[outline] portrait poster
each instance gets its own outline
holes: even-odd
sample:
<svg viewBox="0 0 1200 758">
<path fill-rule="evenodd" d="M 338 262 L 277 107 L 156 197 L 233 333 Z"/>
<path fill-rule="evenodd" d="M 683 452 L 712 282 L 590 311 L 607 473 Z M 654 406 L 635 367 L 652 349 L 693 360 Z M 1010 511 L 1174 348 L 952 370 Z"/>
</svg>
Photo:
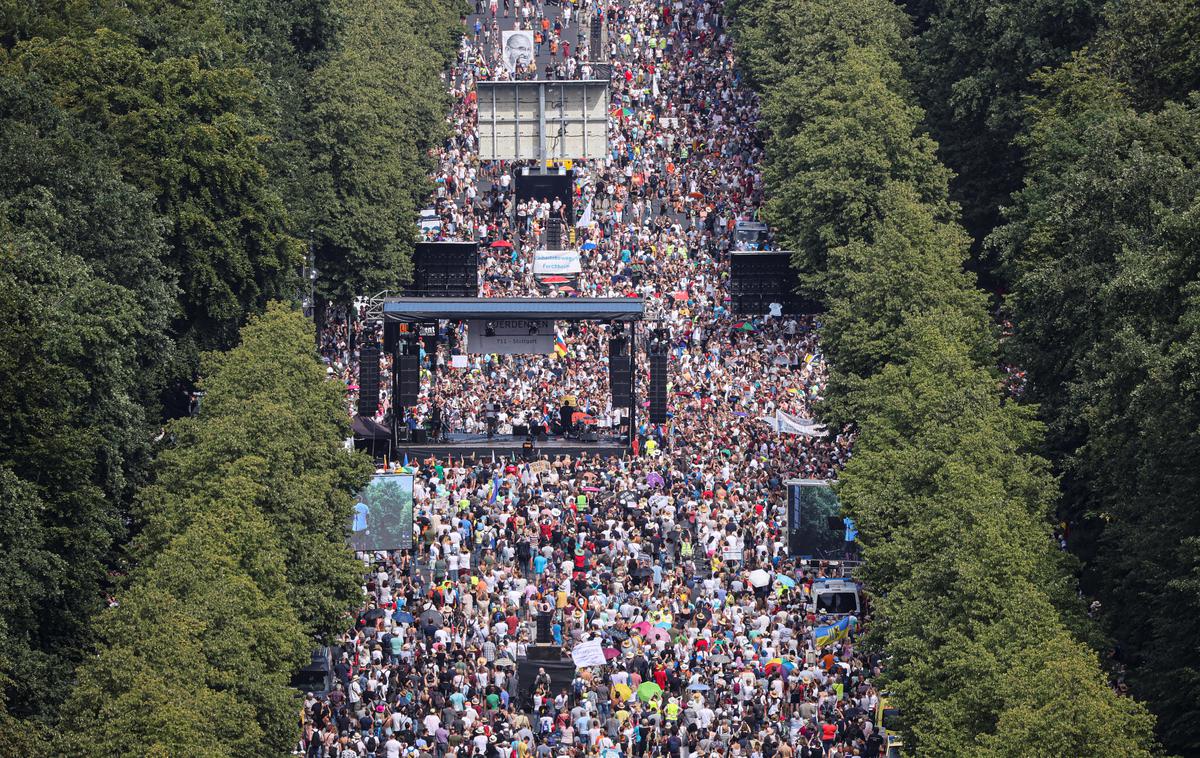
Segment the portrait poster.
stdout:
<svg viewBox="0 0 1200 758">
<path fill-rule="evenodd" d="M 502 32 L 502 63 L 510 74 L 515 73 L 518 68 L 526 68 L 534 62 L 535 52 L 533 37 L 533 32 L 528 30 L 509 30 Z"/>
</svg>

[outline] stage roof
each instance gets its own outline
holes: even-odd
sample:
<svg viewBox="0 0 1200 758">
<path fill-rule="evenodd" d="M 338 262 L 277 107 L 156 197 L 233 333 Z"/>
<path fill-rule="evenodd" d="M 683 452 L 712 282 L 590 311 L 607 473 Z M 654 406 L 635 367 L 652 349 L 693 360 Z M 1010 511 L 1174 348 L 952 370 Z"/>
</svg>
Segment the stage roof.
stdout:
<svg viewBox="0 0 1200 758">
<path fill-rule="evenodd" d="M 430 321 L 438 319 L 465 320 L 496 320 L 537 319 L 561 321 L 637 321 L 643 319 L 644 303 L 642 298 L 432 298 L 400 297 L 384 299 L 382 311 L 384 321 L 411 322 Z"/>
</svg>

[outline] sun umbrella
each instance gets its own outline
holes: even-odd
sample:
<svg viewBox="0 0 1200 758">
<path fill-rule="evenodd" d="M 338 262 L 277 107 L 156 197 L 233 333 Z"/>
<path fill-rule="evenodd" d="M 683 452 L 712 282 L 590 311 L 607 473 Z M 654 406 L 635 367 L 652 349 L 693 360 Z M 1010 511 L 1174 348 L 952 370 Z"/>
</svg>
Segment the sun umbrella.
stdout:
<svg viewBox="0 0 1200 758">
<path fill-rule="evenodd" d="M 782 667 L 782 660 L 778 658 L 775 658 L 768 661 L 763 670 L 768 674 L 770 674 Z"/>
<path fill-rule="evenodd" d="M 664 486 L 665 482 L 662 476 L 658 473 L 652 471 L 646 475 L 646 484 L 652 487 L 660 487 Z"/>
<path fill-rule="evenodd" d="M 629 699 L 632 694 L 631 688 L 624 684 L 617 684 L 613 686 L 613 691 L 619 700 L 624 701 Z"/>
<path fill-rule="evenodd" d="M 690 684 L 687 688 L 689 691 L 704 692 L 709 691 L 710 687 L 705 684 L 697 682 L 697 683 Z"/>
<path fill-rule="evenodd" d="M 441 613 L 433 608 L 422 613 L 420 617 L 423 624 L 430 624 L 436 626 L 440 626 L 443 622 L 443 617 Z"/>
<path fill-rule="evenodd" d="M 406 612 L 399 612 L 394 615 L 395 620 L 400 623 L 412 623 L 414 619 L 413 614 Z"/>
<path fill-rule="evenodd" d="M 514 665 L 513 661 L 505 657 L 501 657 L 494 662 L 495 666 L 500 667 L 510 667 Z"/>
<path fill-rule="evenodd" d="M 653 641 L 661 640 L 666 641 L 670 641 L 670 634 L 665 630 L 657 627 L 653 627 L 645 633 L 646 640 Z"/>
<path fill-rule="evenodd" d="M 616 658 L 621 654 L 618 650 L 614 648 L 604 648 L 603 651 L 606 660 L 611 660 Z"/>
<path fill-rule="evenodd" d="M 637 695 L 640 700 L 647 703 L 656 698 L 661 696 L 662 690 L 657 683 L 648 681 L 640 684 L 637 690 Z"/>
<path fill-rule="evenodd" d="M 714 654 L 707 659 L 714 664 L 722 664 L 727 663 L 731 660 L 730 657 L 724 654 Z"/>
<path fill-rule="evenodd" d="M 652 627 L 652 625 L 645 621 L 636 623 L 631 629 L 640 635 L 645 636 Z"/>
<path fill-rule="evenodd" d="M 796 581 L 792 578 L 785 575 L 779 575 L 776 580 L 785 587 L 790 588 L 796 586 Z"/>
<path fill-rule="evenodd" d="M 589 241 L 584 243 L 581 247 L 584 250 L 592 250 L 596 249 L 597 245 L 594 241 Z"/>
<path fill-rule="evenodd" d="M 654 626 L 668 631 L 668 633 L 671 629 L 671 624 L 667 622 L 660 622 L 654 625 Z"/>
<path fill-rule="evenodd" d="M 567 277 L 559 275 L 541 276 L 540 281 L 545 284 L 566 284 L 569 280 Z"/>
<path fill-rule="evenodd" d="M 749 573 L 749 580 L 752 585 L 759 588 L 764 587 L 770 582 L 770 577 L 768 573 L 761 569 L 755 569 Z"/>
<path fill-rule="evenodd" d="M 492 248 L 512 248 L 513 246 L 511 242 L 504 240 L 496 240 L 491 245 Z"/>
<path fill-rule="evenodd" d="M 689 296 L 687 292 L 681 291 L 677 291 L 672 294 L 672 298 L 676 301 L 684 301 L 688 300 Z"/>
</svg>

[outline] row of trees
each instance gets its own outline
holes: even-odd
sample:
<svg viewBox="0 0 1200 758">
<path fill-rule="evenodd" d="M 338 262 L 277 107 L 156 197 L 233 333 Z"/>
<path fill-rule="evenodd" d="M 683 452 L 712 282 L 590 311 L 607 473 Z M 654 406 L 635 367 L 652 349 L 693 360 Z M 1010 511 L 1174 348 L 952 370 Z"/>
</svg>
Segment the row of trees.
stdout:
<svg viewBox="0 0 1200 758">
<path fill-rule="evenodd" d="M 735 9 L 741 60 L 761 94 L 766 147 L 767 215 L 794 256 L 803 287 L 827 302 L 822 341 L 834 372 L 825 413 L 834 424 L 854 423 L 859 433 L 854 456 L 841 476 L 838 496 L 859 527 L 876 613 L 870 639 L 889 653 L 888 683 L 902 714 L 907 749 L 930 755 L 1151 755 L 1153 720 L 1137 702 L 1114 694 L 1092 646 L 1094 636 L 1074 592 L 1069 557 L 1057 549 L 1049 519 L 1057 493 L 1048 462 L 1038 454 L 1045 431 L 1030 408 L 1004 400 L 996 365 L 997 342 L 985 298 L 962 268 L 972 246 L 949 194 L 950 174 L 939 160 L 903 71 L 912 58 L 908 17 L 887 0 L 741 0 Z"/>
<path fill-rule="evenodd" d="M 415 231 L 416 203 L 428 190 L 429 149 L 443 134 L 444 85 L 438 77 L 453 55 L 459 22 L 457 2 L 310 0 L 99 0 L 85 3 L 0 2 L 0 316 L 7 326 L 0 333 L 0 549 L 11 558 L 0 567 L 0 681 L 12 718 L 50 721 L 57 719 L 77 667 L 100 635 L 110 645 L 120 635 L 124 616 L 91 625 L 113 592 L 132 608 L 156 593 L 185 597 L 184 577 L 165 579 L 167 557 L 179 559 L 183 541 L 220 537 L 216 523 L 157 522 L 150 506 L 154 471 L 166 477 L 174 464 L 153 469 L 162 419 L 184 413 L 183 392 L 199 373 L 202 353 L 231 349 L 244 322 L 274 300 L 297 300 L 307 246 L 315 243 L 321 260 L 320 293 L 339 299 L 404 280 Z M 327 552 L 297 549 L 299 533 L 279 536 L 286 564 L 243 568 L 269 607 L 280 595 L 272 577 L 284 570 L 303 636 L 322 632 L 353 602 L 345 574 L 334 592 L 313 562 L 345 567 Z M 288 488 L 304 487 L 307 499 L 327 500 L 345 481 L 299 480 L 271 462 L 257 477 L 288 511 L 303 499 Z M 267 666 L 277 672 L 295 659 L 289 641 Z M 351 215 L 367 225 L 388 219 L 369 235 L 346 229 Z M 217 545 L 223 572 L 241 547 Z M 293 512 L 279 523 L 312 524 Z M 132 576 L 127 599 L 119 576 Z M 319 541 L 331 537 L 326 529 L 307 538 Z M 187 446 L 202 444 L 176 431 Z"/>
<path fill-rule="evenodd" d="M 1200 652 L 1196 647 L 1197 576 L 1200 523 L 1190 502 L 1200 467 L 1196 431 L 1200 413 L 1195 386 L 1195 210 L 1197 199 L 1196 91 L 1200 88 L 1200 9 L 1185 0 L 1042 2 L 1038 0 L 915 1 L 905 4 L 916 26 L 915 53 L 906 63 L 943 160 L 957 172 L 952 195 L 960 201 L 979 262 L 1012 296 L 1003 303 L 1017 330 L 1008 357 L 1028 372 L 1028 393 L 1048 427 L 1045 450 L 1062 482 L 1060 517 L 1069 525 L 1071 550 L 1084 559 L 1083 588 L 1101 600 L 1109 631 L 1119 643 L 1114 652 L 1136 694 L 1152 705 L 1166 747 L 1184 753 L 1200 752 L 1200 724 L 1192 717 L 1200 692 Z"/>
<path fill-rule="evenodd" d="M 1025 156 L 1023 185 L 1004 208 L 1005 222 L 985 241 L 1013 289 L 1006 303 L 1017 330 L 1010 346 L 1013 361 L 1029 370 L 1028 399 L 1037 403 L 1049 430 L 1046 449 L 1062 473 L 1061 518 L 1070 525 L 1070 548 L 1086 562 L 1082 587 L 1100 601 L 1119 664 L 1128 668 L 1128 683 L 1158 716 L 1159 733 L 1167 748 L 1184 755 L 1200 753 L 1200 724 L 1194 716 L 1200 688 L 1200 513 L 1195 504 L 1200 485 L 1200 304 L 1200 105 L 1199 10 L 1193 2 L 1113 3 L 1102 10 L 1100 30 L 1082 54 L 1033 78 L 1037 93 L 1017 144 Z"/>
<path fill-rule="evenodd" d="M 288 686 L 292 673 L 307 662 L 314 637 L 342 632 L 359 593 L 360 568 L 345 544 L 353 493 L 365 484 L 373 468 L 365 456 L 347 453 L 342 443 L 349 432 L 342 388 L 326 380 L 324 367 L 313 354 L 313 324 L 291 308 L 277 303 L 242 329 L 242 344 L 228 352 L 210 354 L 204 363 L 204 401 L 201 415 L 173 422 L 168 429 L 173 442 L 155 462 L 156 481 L 139 492 L 134 513 L 141 528 L 129 551 L 134 565 L 115 604 L 96 619 L 97 652 L 83 663 L 64 711 L 64 754 L 107 755 L 281 755 L 292 749 L 298 738 L 298 693 Z"/>
</svg>

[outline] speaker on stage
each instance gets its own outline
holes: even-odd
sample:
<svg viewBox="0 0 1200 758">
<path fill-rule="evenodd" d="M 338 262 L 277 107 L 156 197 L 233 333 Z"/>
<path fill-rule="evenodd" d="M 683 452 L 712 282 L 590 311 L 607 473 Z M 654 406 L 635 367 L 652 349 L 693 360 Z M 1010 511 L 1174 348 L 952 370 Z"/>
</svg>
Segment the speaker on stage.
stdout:
<svg viewBox="0 0 1200 758">
<path fill-rule="evenodd" d="M 632 404 L 632 359 L 626 350 L 624 354 L 612 352 L 613 344 L 618 341 L 615 339 L 610 341 L 609 368 L 609 381 L 612 404 L 613 408 L 629 408 Z M 622 338 L 621 343 L 625 343 Z"/>
<path fill-rule="evenodd" d="M 523 438 L 529 435 L 529 429 L 528 425 L 522 424 L 514 424 L 513 427 L 512 436 L 516 438 Z"/>
<path fill-rule="evenodd" d="M 413 430 L 412 437 L 413 444 L 423 445 L 428 443 L 428 430 L 423 428 L 418 428 Z"/>
<path fill-rule="evenodd" d="M 360 350 L 359 390 L 358 405 L 357 409 L 359 416 L 374 417 L 378 411 L 379 401 L 380 350 L 377 339 L 368 338 L 363 343 Z"/>
<path fill-rule="evenodd" d="M 593 443 L 598 442 L 598 437 L 595 431 L 588 429 L 581 433 L 579 441 Z"/>
<path fill-rule="evenodd" d="M 648 419 L 651 424 L 664 424 L 667 420 L 667 382 L 668 376 L 667 361 L 668 357 L 666 353 L 651 353 L 649 357 L 650 371 L 649 392 L 649 410 Z"/>
<path fill-rule="evenodd" d="M 401 407 L 409 408 L 418 404 L 420 387 L 420 375 L 419 356 L 415 355 L 401 355 L 397 357 L 395 368 L 396 378 L 396 404 Z"/>
</svg>

